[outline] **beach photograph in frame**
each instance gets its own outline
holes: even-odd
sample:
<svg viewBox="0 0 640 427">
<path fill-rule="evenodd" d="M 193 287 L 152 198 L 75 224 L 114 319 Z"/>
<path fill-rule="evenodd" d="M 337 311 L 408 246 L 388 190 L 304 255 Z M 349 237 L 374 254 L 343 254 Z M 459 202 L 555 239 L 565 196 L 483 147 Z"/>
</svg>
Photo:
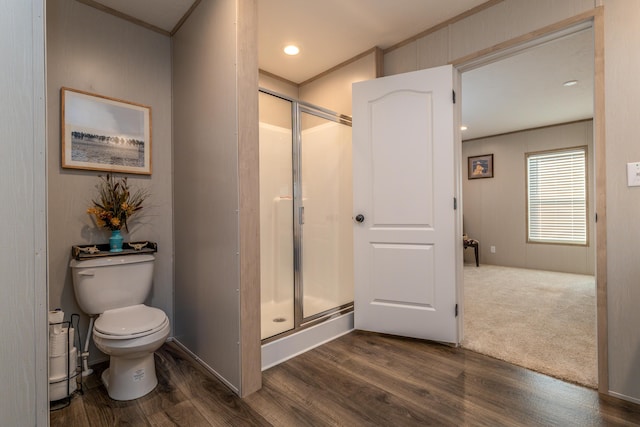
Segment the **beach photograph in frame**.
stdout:
<svg viewBox="0 0 640 427">
<path fill-rule="evenodd" d="M 62 167 L 67 168 L 151 175 L 152 170 L 151 159 L 151 107 L 73 89 L 61 87 L 61 115 Z"/>
<path fill-rule="evenodd" d="M 492 178 L 494 174 L 493 158 L 493 154 L 491 154 L 478 156 L 468 157 L 468 179 L 488 178 Z"/>
</svg>

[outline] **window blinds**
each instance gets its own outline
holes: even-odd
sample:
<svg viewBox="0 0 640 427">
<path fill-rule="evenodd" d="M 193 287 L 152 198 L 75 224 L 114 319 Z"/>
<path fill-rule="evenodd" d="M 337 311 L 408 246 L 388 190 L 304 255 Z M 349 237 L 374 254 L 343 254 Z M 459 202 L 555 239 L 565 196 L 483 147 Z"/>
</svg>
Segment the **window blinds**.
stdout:
<svg viewBox="0 0 640 427">
<path fill-rule="evenodd" d="M 528 226 L 528 242 L 558 243 L 584 245 L 587 241 L 587 225 L 586 168 L 586 147 L 580 147 L 565 150 L 535 153 L 527 154 Z"/>
</svg>

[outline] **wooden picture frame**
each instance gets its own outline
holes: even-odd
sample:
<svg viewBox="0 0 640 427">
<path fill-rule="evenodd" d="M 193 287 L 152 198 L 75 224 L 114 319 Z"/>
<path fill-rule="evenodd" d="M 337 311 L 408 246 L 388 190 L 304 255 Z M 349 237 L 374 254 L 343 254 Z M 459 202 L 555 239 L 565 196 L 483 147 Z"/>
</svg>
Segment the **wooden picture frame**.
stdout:
<svg viewBox="0 0 640 427">
<path fill-rule="evenodd" d="M 62 167 L 64 168 L 151 175 L 152 171 L 151 152 L 151 107 L 91 93 L 73 89 L 61 87 L 61 137 Z"/>
<path fill-rule="evenodd" d="M 485 155 L 468 157 L 468 179 L 491 178 L 494 176 L 493 154 L 489 154 Z"/>
</svg>

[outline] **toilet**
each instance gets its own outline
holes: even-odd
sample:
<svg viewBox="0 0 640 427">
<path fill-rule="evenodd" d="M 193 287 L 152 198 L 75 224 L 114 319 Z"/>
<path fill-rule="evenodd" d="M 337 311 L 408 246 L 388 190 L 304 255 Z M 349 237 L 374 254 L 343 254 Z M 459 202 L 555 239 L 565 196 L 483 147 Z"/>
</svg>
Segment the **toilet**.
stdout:
<svg viewBox="0 0 640 427">
<path fill-rule="evenodd" d="M 89 316 L 98 316 L 93 327 L 93 337 L 96 347 L 104 353 L 110 356 L 109 368 L 102 373 L 102 380 L 110 397 L 115 400 L 132 400 L 143 396 L 152 391 L 157 384 L 154 356 L 154 352 L 164 343 L 170 332 L 169 320 L 163 311 L 143 304 L 151 289 L 155 256 L 148 254 L 133 254 L 71 261 L 74 290 L 79 307 Z"/>
</svg>

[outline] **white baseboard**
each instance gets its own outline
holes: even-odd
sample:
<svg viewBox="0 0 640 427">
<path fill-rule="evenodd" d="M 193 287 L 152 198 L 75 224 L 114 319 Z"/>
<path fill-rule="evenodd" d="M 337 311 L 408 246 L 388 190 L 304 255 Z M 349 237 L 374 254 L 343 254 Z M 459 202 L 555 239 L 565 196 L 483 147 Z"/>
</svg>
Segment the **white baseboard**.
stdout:
<svg viewBox="0 0 640 427">
<path fill-rule="evenodd" d="M 614 397 L 627 401 L 638 404 L 640 404 L 640 399 L 631 397 L 626 395 L 615 392 L 609 391 L 608 394 Z"/>
</svg>

